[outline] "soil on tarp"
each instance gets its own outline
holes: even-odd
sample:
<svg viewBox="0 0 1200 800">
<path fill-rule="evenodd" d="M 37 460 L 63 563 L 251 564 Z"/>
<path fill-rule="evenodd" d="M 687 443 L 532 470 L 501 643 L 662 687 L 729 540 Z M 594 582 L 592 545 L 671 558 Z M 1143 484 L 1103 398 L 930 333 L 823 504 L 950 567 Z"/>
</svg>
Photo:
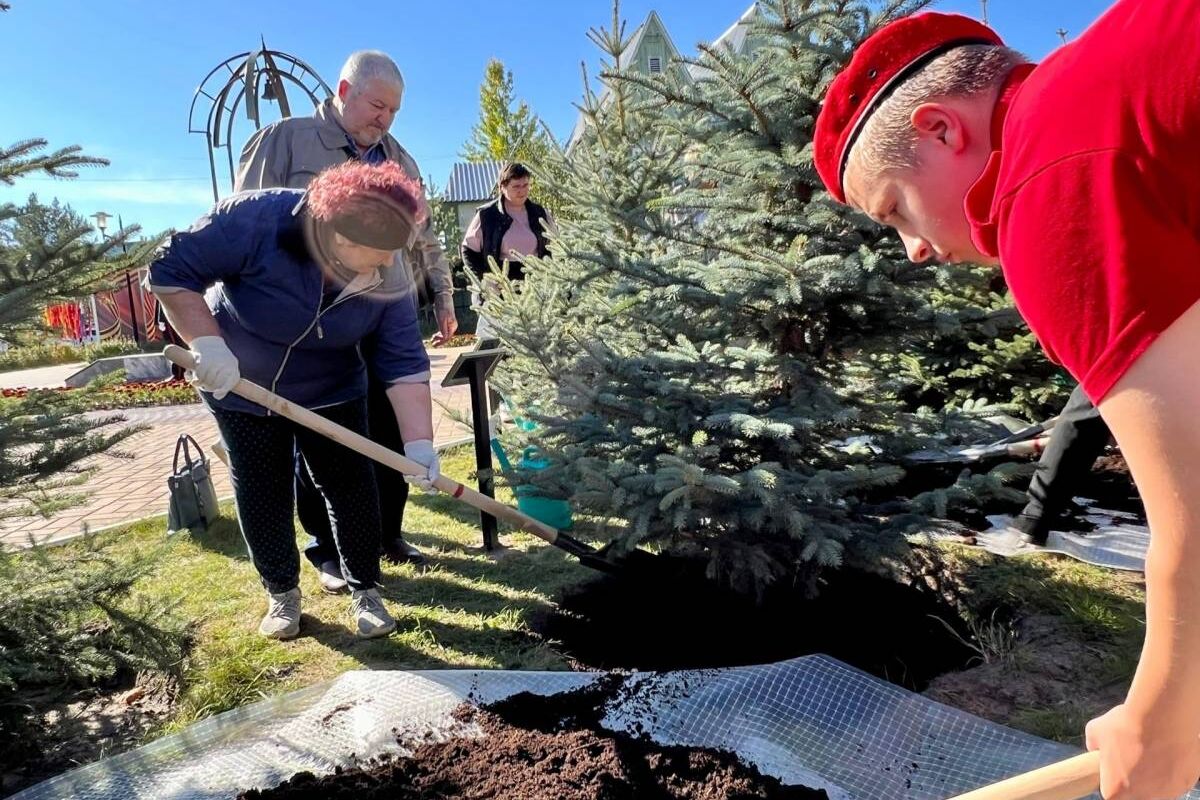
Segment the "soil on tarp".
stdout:
<svg viewBox="0 0 1200 800">
<path fill-rule="evenodd" d="M 1057 528 L 1085 534 L 1096 527 L 1085 518 L 1095 510 L 1108 510 L 1134 514 L 1143 524 L 1145 520 L 1144 507 L 1123 456 L 1116 449 L 1111 449 L 1099 458 L 1088 473 L 1077 476 L 1071 490 L 1074 498 L 1088 502 L 1072 505 L 1064 511 L 1065 518 L 1056 524 Z M 926 464 L 907 467 L 903 479 L 896 484 L 881 488 L 868 499 L 885 505 L 896 498 L 911 497 L 937 487 L 951 486 L 964 470 L 983 475 L 1004 462 L 990 461 L 976 464 Z M 990 526 L 988 515 L 1016 514 L 1024 504 L 993 497 L 977 506 L 954 508 L 949 515 L 950 519 L 974 530 L 987 530 Z M 1028 461 L 1028 476 L 1013 480 L 1012 487 L 1022 491 L 1027 487 L 1035 469 L 1034 462 Z M 893 510 L 903 507 L 898 503 Z"/>
<path fill-rule="evenodd" d="M 475 736 L 419 745 L 410 756 L 343 770 L 323 778 L 302 772 L 275 789 L 249 791 L 239 796 L 244 800 L 302 800 L 307 798 L 369 800 L 416 800 L 420 798 L 520 798 L 524 800 L 604 800 L 690 798 L 713 800 L 761 798 L 768 800 L 815 800 L 828 797 L 824 791 L 785 785 L 743 763 L 733 754 L 717 750 L 656 745 L 645 739 L 611 732 L 600 726 L 606 703 L 620 692 L 621 678 L 610 678 L 588 689 L 548 696 L 522 693 L 482 709 L 466 703 L 452 714 L 463 729 L 474 730 Z"/>
<path fill-rule="evenodd" d="M 563 591 L 556 609 L 534 622 L 535 627 L 581 669 L 635 669 L 653 671 L 742 666 L 774 662 L 820 652 L 894 683 L 919 692 L 938 674 L 963 668 L 977 654 L 965 642 L 970 638 L 958 610 L 942 595 L 916 583 L 906 584 L 884 576 L 849 570 L 829 570 L 816 598 L 799 586 L 775 587 L 759 601 L 730 592 L 703 578 L 703 563 L 694 560 L 659 557 L 661 574 L 651 578 L 643 568 L 635 575 L 607 575 Z"/>
</svg>

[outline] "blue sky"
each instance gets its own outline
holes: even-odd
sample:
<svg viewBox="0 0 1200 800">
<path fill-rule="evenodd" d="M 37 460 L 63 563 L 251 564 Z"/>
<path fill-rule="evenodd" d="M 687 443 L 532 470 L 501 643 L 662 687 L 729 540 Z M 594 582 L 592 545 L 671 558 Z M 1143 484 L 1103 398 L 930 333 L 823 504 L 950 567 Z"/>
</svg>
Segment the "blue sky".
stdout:
<svg viewBox="0 0 1200 800">
<path fill-rule="evenodd" d="M 188 112 L 195 89 L 207 73 L 230 56 L 257 48 L 261 34 L 269 47 L 305 60 L 332 86 L 345 56 L 355 49 L 376 48 L 390 52 L 404 72 L 408 88 L 392 132 L 415 155 L 424 173 L 442 186 L 478 114 L 478 87 L 488 58 L 500 58 L 514 73 L 515 94 L 532 106 L 560 139 L 570 134 L 581 92 L 580 61 L 594 74 L 600 56 L 585 34 L 589 28 L 610 25 L 610 0 L 528 0 L 510 5 L 488 0 L 394 1 L 355 5 L 311 0 L 110 0 L 82 3 L 77 0 L 12 0 L 13 10 L 0 15 L 0 74 L 4 75 L 0 145 L 40 136 L 53 147 L 80 144 L 87 153 L 111 159 L 111 167 L 84 171 L 80 179 L 68 182 L 29 178 L 0 191 L 0 202 L 21 200 L 34 191 L 45 201 L 57 196 L 87 216 L 101 209 L 152 231 L 186 226 L 212 202 L 204 137 L 188 133 Z M 988 20 L 1012 45 L 1037 60 L 1059 45 L 1059 27 L 1075 37 L 1111 3 L 1107 0 L 987 0 Z M 630 33 L 652 8 L 659 13 L 680 51 L 692 53 L 697 42 L 716 38 L 748 7 L 750 0 L 623 0 L 621 9 Z M 980 16 L 980 0 L 943 0 L 935 8 Z M 233 134 L 238 148 L 253 128 L 243 117 Z"/>
</svg>

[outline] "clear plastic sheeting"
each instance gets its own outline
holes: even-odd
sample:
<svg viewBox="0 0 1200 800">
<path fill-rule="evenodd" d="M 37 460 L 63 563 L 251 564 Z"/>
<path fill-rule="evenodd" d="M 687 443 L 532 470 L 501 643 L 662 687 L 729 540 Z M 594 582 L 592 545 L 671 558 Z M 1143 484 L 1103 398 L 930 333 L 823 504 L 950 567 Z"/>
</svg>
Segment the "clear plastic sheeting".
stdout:
<svg viewBox="0 0 1200 800">
<path fill-rule="evenodd" d="M 1074 749 L 1002 727 L 925 699 L 821 655 L 776 664 L 732 669 L 632 675 L 608 711 L 603 724 L 613 730 L 642 731 L 659 742 L 726 749 L 784 781 L 826 789 L 834 799 L 944 798 L 1075 754 Z M 323 775 L 358 758 L 405 753 L 422 742 L 479 732 L 452 719 L 450 712 L 464 700 L 483 704 L 523 691 L 547 695 L 579 688 L 599 678 L 599 673 L 484 671 L 360 671 L 344 674 L 333 681 L 220 715 L 139 749 L 72 771 L 15 795 L 22 800 L 147 798 L 185 800 L 232 797 L 245 789 L 273 787 L 302 769 Z"/>
<path fill-rule="evenodd" d="M 995 554 L 1008 557 L 1038 553 L 1056 553 L 1068 556 L 1085 563 L 1117 570 L 1144 572 L 1151 531 L 1144 525 L 1139 524 L 1136 515 L 1092 507 L 1084 519 L 1095 527 L 1087 533 L 1052 530 L 1048 535 L 1046 545 L 1040 546 L 1026 543 L 1018 531 L 1008 527 L 1012 520 L 1011 516 L 1001 515 L 987 517 L 993 528 L 976 535 L 977 545 Z"/>
</svg>

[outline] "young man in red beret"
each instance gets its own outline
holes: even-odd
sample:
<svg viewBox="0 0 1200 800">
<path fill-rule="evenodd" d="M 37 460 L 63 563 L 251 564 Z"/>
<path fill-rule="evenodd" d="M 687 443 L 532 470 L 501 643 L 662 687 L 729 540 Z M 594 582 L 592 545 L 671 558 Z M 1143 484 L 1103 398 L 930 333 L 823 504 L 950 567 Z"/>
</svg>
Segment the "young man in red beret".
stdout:
<svg viewBox="0 0 1200 800">
<path fill-rule="evenodd" d="M 964 16 L 924 13 L 893 22 L 867 39 L 831 85 L 815 130 L 813 158 L 831 195 L 897 230 L 912 260 L 967 261 L 1001 264 L 1017 305 L 1049 355 L 1075 375 L 1113 430 L 1139 486 L 1153 534 L 1147 561 L 1147 627 L 1143 653 L 1125 702 L 1087 725 L 1087 745 L 1100 752 L 1102 793 L 1107 800 L 1148 800 L 1181 796 L 1200 778 L 1200 424 L 1200 302 L 1200 7 L 1194 0 L 1119 0 L 1080 37 L 1035 67 L 1005 46 L 992 30 Z"/>
</svg>

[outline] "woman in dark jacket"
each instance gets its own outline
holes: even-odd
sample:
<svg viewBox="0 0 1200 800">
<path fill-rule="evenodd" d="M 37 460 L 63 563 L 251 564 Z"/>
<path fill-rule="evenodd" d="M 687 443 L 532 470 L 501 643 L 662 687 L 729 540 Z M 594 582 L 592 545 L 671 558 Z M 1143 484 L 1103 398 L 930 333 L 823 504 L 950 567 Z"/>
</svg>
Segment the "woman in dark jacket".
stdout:
<svg viewBox="0 0 1200 800">
<path fill-rule="evenodd" d="M 412 281 L 395 254 L 410 246 L 426 215 L 421 189 L 393 163 L 350 162 L 317 175 L 307 191 L 280 189 L 238 194 L 223 201 L 187 231 L 177 234 L 149 270 L 149 284 L 196 359 L 195 378 L 216 420 L 229 455 L 240 526 L 252 560 L 271 598 L 259 630 L 263 635 L 284 640 L 298 635 L 300 620 L 299 562 L 293 518 L 293 458 L 298 448 L 328 505 L 338 554 L 349 586 L 358 636 L 384 636 L 396 627 L 378 594 L 380 517 L 372 466 L 366 458 L 229 392 L 242 376 L 363 435 L 367 432 L 366 372 L 359 344 L 369 336 L 376 342 L 368 356 L 383 382 L 405 440 L 405 454 L 429 470 L 417 483 L 429 487 L 440 469 L 433 445 L 429 360 L 420 337 Z M 219 283 L 210 308 L 204 291 Z"/>
<path fill-rule="evenodd" d="M 528 199 L 530 188 L 530 171 L 521 163 L 512 163 L 503 169 L 499 177 L 500 195 L 494 200 L 479 207 L 466 232 L 461 248 L 462 259 L 481 279 L 489 270 L 489 257 L 499 264 L 508 263 L 510 277 L 515 281 L 523 277 L 523 259 L 528 256 L 545 257 L 548 253 L 546 231 L 553 229 L 553 221 L 548 211 L 542 206 Z"/>
<path fill-rule="evenodd" d="M 480 279 L 483 285 L 483 293 L 472 291 L 472 305 L 479 316 L 475 335 L 481 340 L 489 337 L 492 329 L 482 309 L 486 296 L 493 290 L 487 276 L 490 271 L 489 258 L 508 270 L 509 277 L 516 282 L 523 278 L 523 260 L 529 256 L 544 257 L 548 255 L 546 232 L 553 229 L 553 219 L 544 207 L 528 199 L 530 188 L 530 172 L 523 164 L 513 162 L 503 169 L 498 178 L 500 193 L 497 199 L 479 207 L 468 228 L 461 246 L 462 259 Z"/>
</svg>

